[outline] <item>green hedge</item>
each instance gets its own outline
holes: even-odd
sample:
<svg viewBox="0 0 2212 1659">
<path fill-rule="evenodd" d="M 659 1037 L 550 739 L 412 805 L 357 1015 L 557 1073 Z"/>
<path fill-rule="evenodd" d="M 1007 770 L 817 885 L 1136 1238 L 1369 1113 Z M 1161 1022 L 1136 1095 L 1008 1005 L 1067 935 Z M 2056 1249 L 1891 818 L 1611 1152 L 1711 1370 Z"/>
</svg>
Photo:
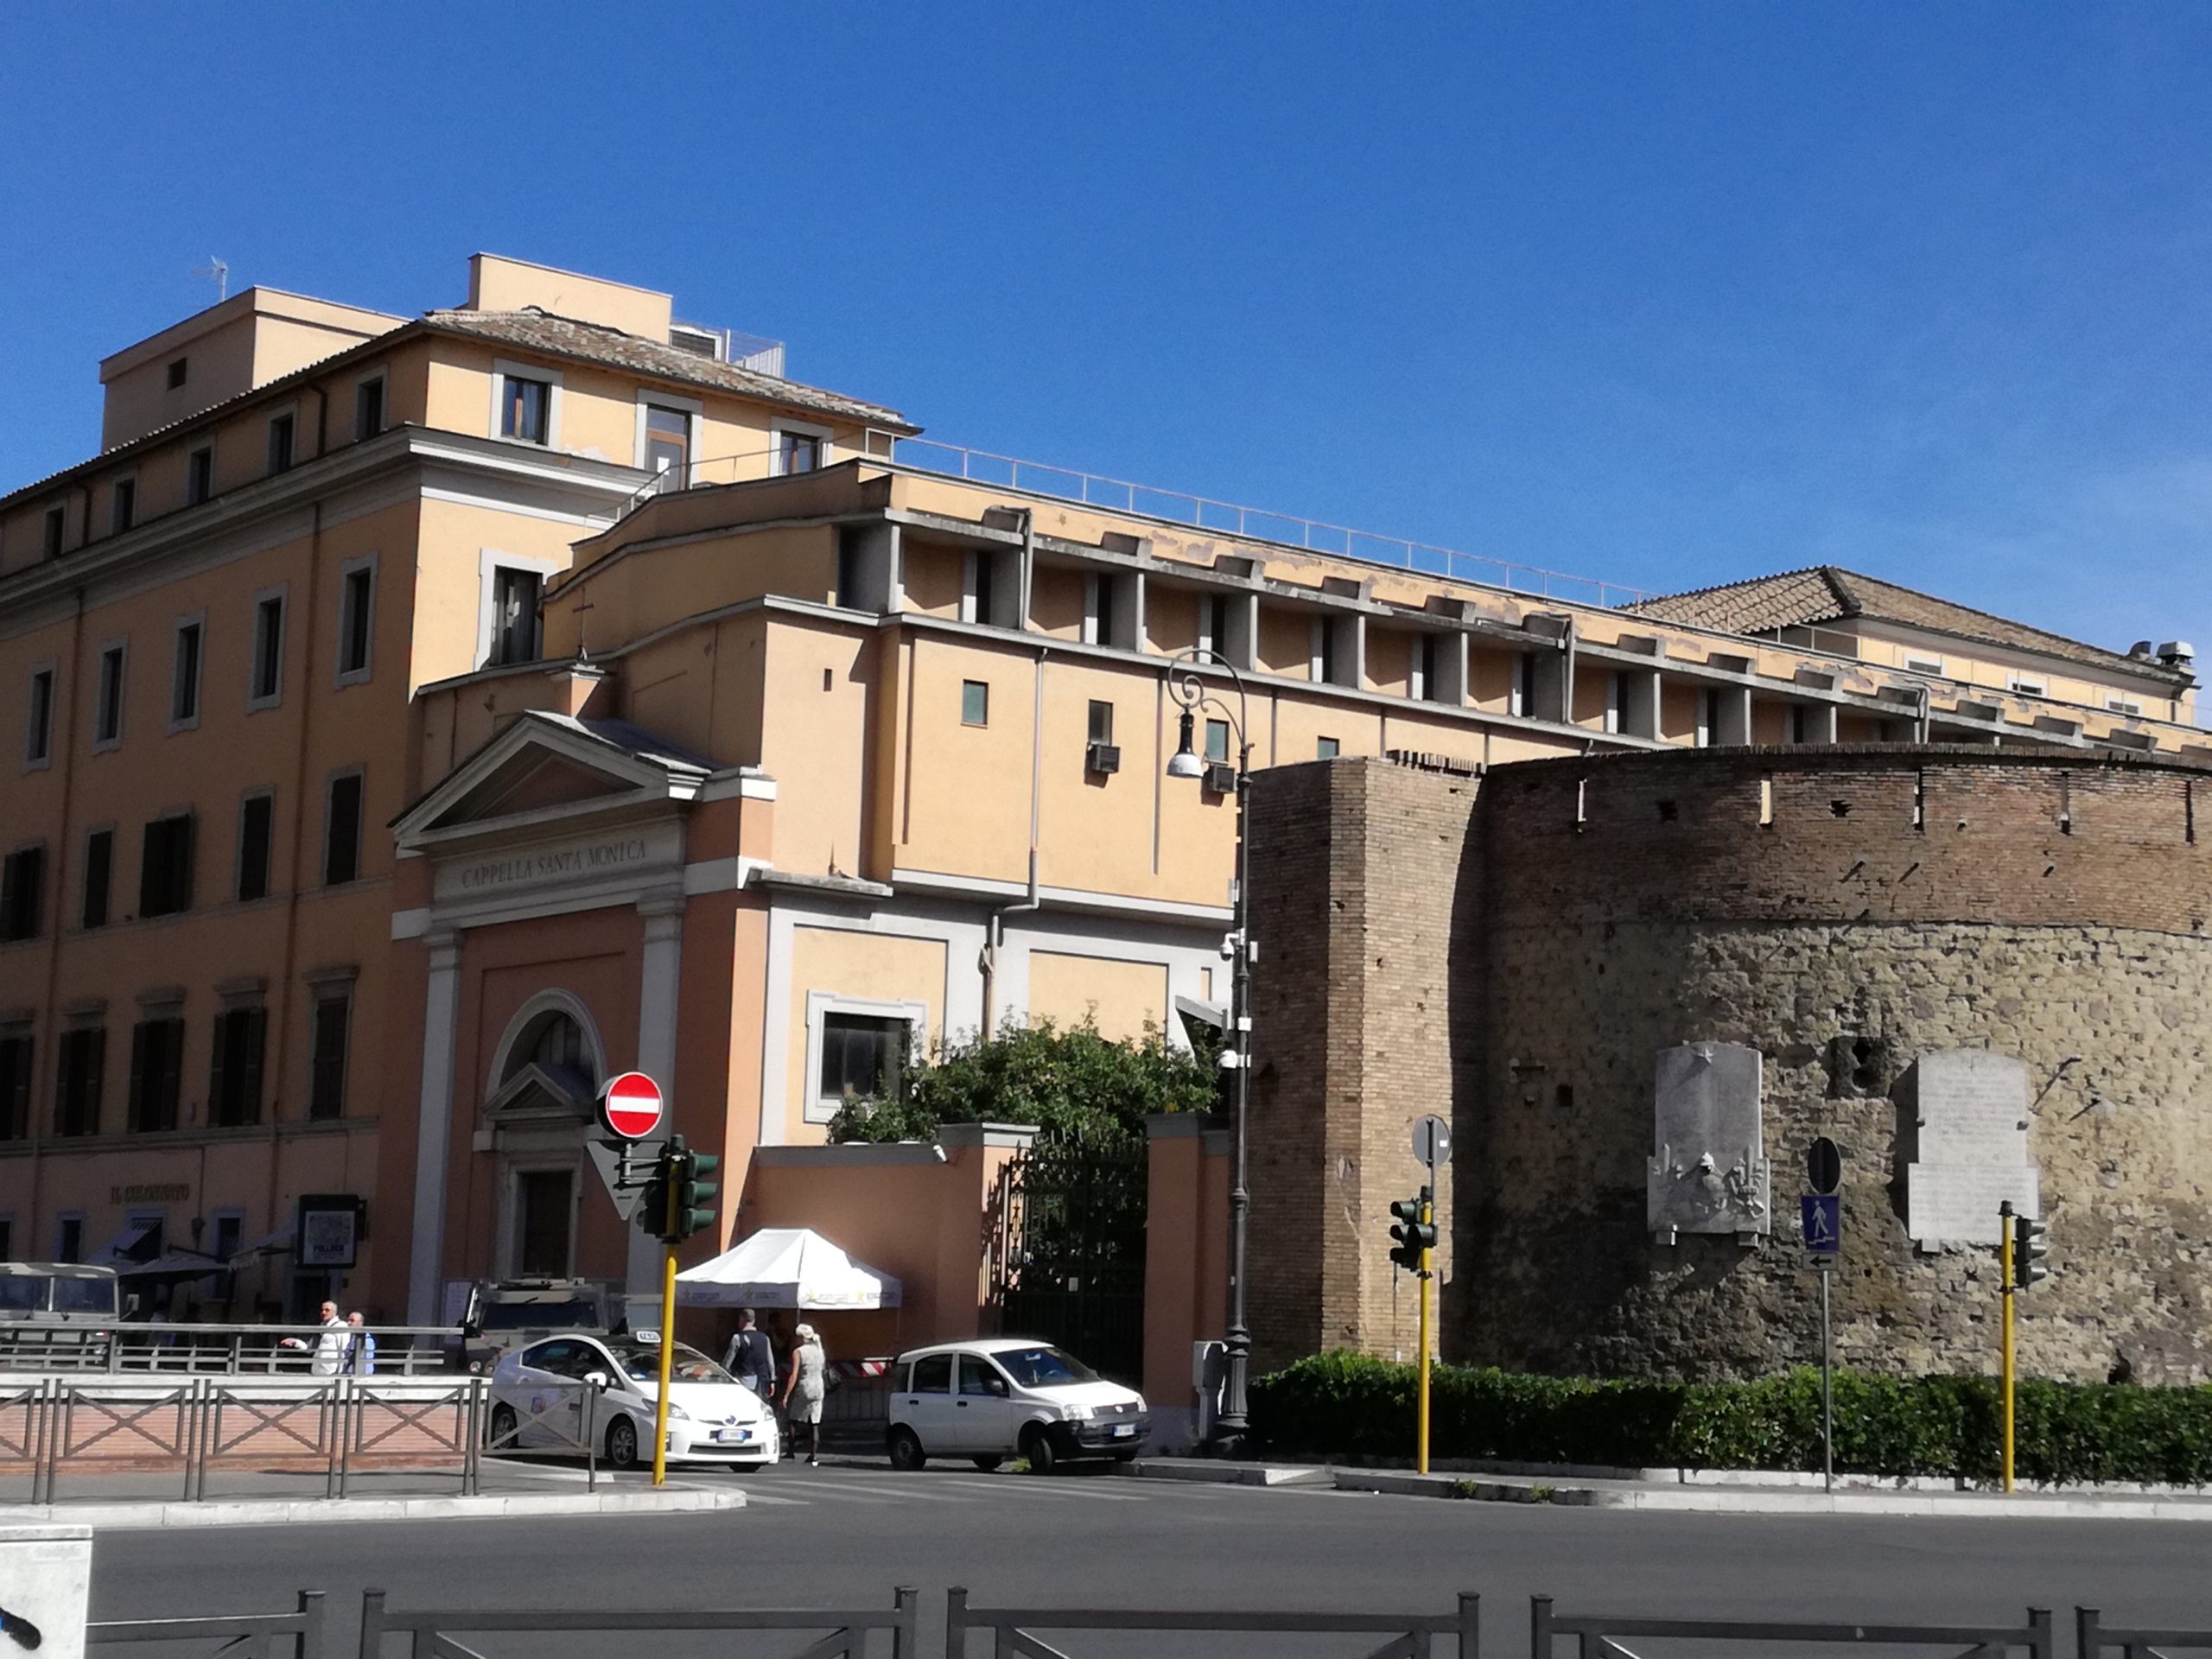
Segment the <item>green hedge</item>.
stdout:
<svg viewBox="0 0 2212 1659">
<path fill-rule="evenodd" d="M 1818 1470 L 1821 1458 L 1820 1373 L 1810 1369 L 1743 1382 L 1689 1383 L 1652 1379 L 1564 1379 L 1440 1364 L 1432 1372 L 1432 1457 L 1440 1459 L 1641 1467 Z M 2212 1485 L 2212 1385 L 2171 1388 L 2024 1381 L 2018 1385 L 2015 1472 L 2024 1483 L 2131 1482 Z M 1994 1480 L 1999 1473 L 1999 1395 L 1995 1379 L 1973 1376 L 1891 1377 L 1839 1371 L 1834 1378 L 1835 1459 L 1839 1472 Z M 1407 1457 L 1415 1421 L 1415 1368 L 1342 1351 L 1305 1359 L 1250 1385 L 1250 1425 L 1259 1449 L 1289 1455 Z"/>
</svg>

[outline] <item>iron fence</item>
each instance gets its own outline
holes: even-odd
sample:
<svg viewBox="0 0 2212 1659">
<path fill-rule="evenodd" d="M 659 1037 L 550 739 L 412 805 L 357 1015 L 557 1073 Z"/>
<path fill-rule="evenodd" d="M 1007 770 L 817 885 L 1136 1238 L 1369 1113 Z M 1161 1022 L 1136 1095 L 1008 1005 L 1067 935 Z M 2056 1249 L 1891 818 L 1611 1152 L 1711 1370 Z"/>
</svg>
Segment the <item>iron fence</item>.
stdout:
<svg viewBox="0 0 2212 1659">
<path fill-rule="evenodd" d="M 1557 1642 L 1565 1637 L 1576 1641 L 1578 1659 L 1638 1659 L 1621 1641 L 1631 1638 L 1802 1644 L 1847 1643 L 1860 1646 L 1960 1647 L 1959 1659 L 2000 1659 L 2017 1648 L 2033 1659 L 2054 1659 L 2053 1624 L 2050 1610 L 2029 1608 L 2025 1624 L 2017 1626 L 1936 1625 L 1928 1626 L 1659 1618 L 1556 1612 L 1552 1597 L 1531 1598 L 1530 1659 L 1555 1659 Z M 2086 1649 L 2080 1659 L 2094 1659 Z"/>
<path fill-rule="evenodd" d="M 84 1636 L 86 1648 L 138 1642 L 173 1643 L 205 1638 L 223 1643 L 213 1651 L 223 1659 L 276 1659 L 271 1644 L 280 1638 L 291 1637 L 294 1659 L 321 1659 L 324 1640 L 325 1592 L 304 1591 L 298 1592 L 295 1611 L 284 1614 L 255 1615 L 98 1622 L 88 1624 Z"/>
<path fill-rule="evenodd" d="M 2101 1659 L 2106 1648 L 2120 1648 L 2127 1659 L 2171 1659 L 2176 1650 L 2212 1651 L 2212 1626 L 2191 1630 L 2113 1627 L 2103 1624 L 2099 1609 L 2076 1606 L 2076 1659 Z"/>
<path fill-rule="evenodd" d="M 891 1659 L 915 1659 L 918 1594 L 912 1587 L 895 1589 L 892 1609 L 657 1610 L 392 1610 L 381 1589 L 364 1593 L 358 1659 L 385 1659 L 386 1637 L 404 1635 L 410 1659 L 480 1659 L 479 1655 L 455 1637 L 497 1633 L 597 1631 L 620 1632 L 625 1650 L 639 1646 L 638 1637 L 685 1631 L 769 1631 L 823 1632 L 796 1653 L 793 1659 L 868 1659 L 872 1632 L 888 1632 Z"/>
<path fill-rule="evenodd" d="M 1431 1659 L 1437 1637 L 1455 1637 L 1454 1659 L 1477 1659 L 1478 1649 L 1478 1596 L 1463 1592 L 1450 1614 L 1400 1614 L 979 1608 L 969 1606 L 965 1587 L 948 1591 L 945 1659 L 966 1659 L 971 1631 L 990 1631 L 995 1659 L 1071 1659 L 1060 1649 L 1044 1641 L 1039 1631 L 1141 1631 L 1263 1635 L 1337 1633 L 1382 1635 L 1389 1638 L 1359 1659 Z"/>
</svg>

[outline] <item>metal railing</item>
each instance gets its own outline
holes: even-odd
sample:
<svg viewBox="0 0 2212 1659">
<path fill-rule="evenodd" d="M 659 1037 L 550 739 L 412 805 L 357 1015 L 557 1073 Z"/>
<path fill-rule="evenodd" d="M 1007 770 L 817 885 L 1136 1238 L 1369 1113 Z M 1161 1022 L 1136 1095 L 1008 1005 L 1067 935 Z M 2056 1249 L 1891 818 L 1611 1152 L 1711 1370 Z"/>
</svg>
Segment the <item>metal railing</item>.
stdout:
<svg viewBox="0 0 2212 1659">
<path fill-rule="evenodd" d="M 458 1364 L 461 1336 L 456 1327 L 391 1325 L 336 1328 L 314 1325 L 118 1323 L 106 1325 L 48 1320 L 0 1320 L 0 1372 L 168 1372 L 232 1375 L 334 1376 L 341 1373 L 414 1376 L 450 1370 Z M 371 1351 L 362 1338 L 373 1341 L 373 1372 L 361 1373 Z"/>
<path fill-rule="evenodd" d="M 636 1611 L 584 1610 L 425 1610 L 401 1611 L 391 1609 L 382 1589 L 364 1593 L 358 1659 L 385 1659 L 385 1638 L 397 1634 L 407 1636 L 409 1659 L 457 1659 L 474 1651 L 454 1638 L 459 1635 L 556 1631 L 620 1631 L 624 1650 L 637 1648 L 639 1635 L 683 1631 L 810 1631 L 824 1633 L 799 1650 L 793 1659 L 867 1659 L 871 1632 L 888 1631 L 891 1659 L 912 1659 L 916 1654 L 918 1593 L 912 1586 L 895 1589 L 892 1609 Z"/>
<path fill-rule="evenodd" d="M 1531 1597 L 1530 1659 L 1554 1659 L 1558 1640 L 1573 1638 L 1579 1659 L 1637 1659 L 1621 1638 L 1668 1639 L 1799 1644 L 1847 1643 L 1860 1646 L 1958 1646 L 1963 1650 L 1957 1659 L 2003 1659 L 2011 1649 L 2021 1649 L 2033 1659 L 2054 1659 L 2053 1624 L 2050 1610 L 2029 1608 L 2025 1623 L 2018 1626 L 1932 1625 L 1927 1626 L 1662 1618 L 1559 1613 L 1549 1596 Z M 2094 1659 L 2086 1649 L 2080 1659 Z"/>
<path fill-rule="evenodd" d="M 581 1392 L 574 1432 L 569 1431 L 560 1421 L 550 1421 L 542 1406 L 527 1415 L 502 1402 L 489 1406 L 481 1451 L 491 1453 L 544 1450 L 582 1452 L 587 1464 L 587 1490 L 595 1491 L 600 1445 L 599 1402 L 606 1389 L 594 1377 L 575 1383 L 535 1386 L 530 1391 L 535 1395 L 563 1394 L 572 1388 Z M 532 1433 L 553 1436 L 552 1445 L 524 1445 L 524 1435 Z M 503 1413 L 512 1416 L 512 1421 L 502 1428 Z"/>
<path fill-rule="evenodd" d="M 294 1659 L 321 1659 L 325 1630 L 325 1592 L 303 1590 L 297 1594 L 296 1609 L 292 1613 L 92 1622 L 85 1626 L 85 1645 L 88 1648 L 137 1642 L 171 1643 L 197 1639 L 218 1640 L 223 1644 L 214 1651 L 225 1659 L 276 1659 L 271 1643 L 291 1637 Z"/>
<path fill-rule="evenodd" d="M 1268 1635 L 1344 1633 L 1388 1636 L 1389 1639 L 1361 1659 L 1430 1659 L 1437 1637 L 1456 1637 L 1455 1659 L 1478 1659 L 1479 1597 L 1460 1592 L 1455 1611 L 1445 1615 L 1235 1611 L 1087 1610 L 970 1607 L 966 1588 L 955 1586 L 947 1592 L 945 1659 L 967 1659 L 970 1631 L 991 1631 L 994 1655 L 1060 1659 L 1061 1649 L 1043 1641 L 1039 1631 L 1147 1631 Z"/>
<path fill-rule="evenodd" d="M 2076 1606 L 2076 1659 L 2101 1659 L 2106 1648 L 2120 1648 L 2127 1659 L 2171 1659 L 2176 1650 L 2212 1651 L 2212 1626 L 2191 1630 L 2111 1627 L 2103 1624 L 2099 1609 Z"/>
</svg>

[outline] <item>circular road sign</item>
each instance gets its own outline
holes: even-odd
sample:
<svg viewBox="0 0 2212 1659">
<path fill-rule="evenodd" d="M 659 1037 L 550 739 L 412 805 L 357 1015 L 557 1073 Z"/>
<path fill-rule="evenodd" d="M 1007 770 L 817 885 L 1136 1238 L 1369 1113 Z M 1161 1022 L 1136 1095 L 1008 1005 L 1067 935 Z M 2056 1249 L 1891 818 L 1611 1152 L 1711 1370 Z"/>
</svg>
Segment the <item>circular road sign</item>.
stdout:
<svg viewBox="0 0 2212 1659">
<path fill-rule="evenodd" d="M 660 1126 L 664 1107 L 660 1087 L 643 1072 L 631 1071 L 617 1076 L 608 1083 L 599 1104 L 601 1123 L 613 1135 L 632 1141 L 648 1137 Z"/>
<path fill-rule="evenodd" d="M 1808 1153 L 1807 1164 L 1808 1181 L 1812 1191 L 1818 1195 L 1832 1195 L 1839 1190 L 1842 1166 L 1840 1153 L 1835 1142 L 1827 1136 L 1821 1136 L 1812 1142 Z"/>
<path fill-rule="evenodd" d="M 1430 1115 L 1419 1119 L 1414 1128 L 1413 1148 L 1416 1160 L 1429 1166 L 1449 1164 L 1451 1155 L 1451 1133 L 1448 1124 L 1440 1116 Z"/>
</svg>

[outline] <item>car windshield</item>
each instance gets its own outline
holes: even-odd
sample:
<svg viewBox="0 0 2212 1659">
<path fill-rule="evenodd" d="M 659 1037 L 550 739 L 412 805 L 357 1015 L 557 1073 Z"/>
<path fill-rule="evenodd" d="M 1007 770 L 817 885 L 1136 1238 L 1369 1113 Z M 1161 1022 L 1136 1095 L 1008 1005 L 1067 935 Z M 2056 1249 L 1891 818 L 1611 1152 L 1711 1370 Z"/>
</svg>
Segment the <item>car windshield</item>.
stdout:
<svg viewBox="0 0 2212 1659">
<path fill-rule="evenodd" d="M 1023 1387 L 1048 1387 L 1097 1381 L 1097 1374 L 1078 1359 L 1055 1346 L 1040 1345 L 1012 1350 L 995 1351 L 990 1357 Z"/>
<path fill-rule="evenodd" d="M 42 1277 L 25 1274 L 0 1275 L 0 1311 L 25 1313 L 45 1311 L 46 1292 L 48 1281 Z"/>
<path fill-rule="evenodd" d="M 104 1276 L 86 1277 L 58 1274 L 52 1281 L 52 1308 L 58 1313 L 85 1313 L 113 1316 L 116 1307 L 116 1282 Z"/>
<path fill-rule="evenodd" d="M 678 1343 L 672 1356 L 671 1380 L 677 1382 L 733 1383 L 734 1379 L 717 1363 L 697 1350 Z M 654 1345 L 621 1344 L 610 1348 L 617 1361 L 632 1380 L 658 1384 L 659 1372 L 659 1349 Z"/>
<path fill-rule="evenodd" d="M 587 1300 L 569 1301 L 504 1301 L 486 1303 L 480 1310 L 480 1328 L 488 1331 L 594 1329 L 601 1324 L 597 1306 Z"/>
</svg>

